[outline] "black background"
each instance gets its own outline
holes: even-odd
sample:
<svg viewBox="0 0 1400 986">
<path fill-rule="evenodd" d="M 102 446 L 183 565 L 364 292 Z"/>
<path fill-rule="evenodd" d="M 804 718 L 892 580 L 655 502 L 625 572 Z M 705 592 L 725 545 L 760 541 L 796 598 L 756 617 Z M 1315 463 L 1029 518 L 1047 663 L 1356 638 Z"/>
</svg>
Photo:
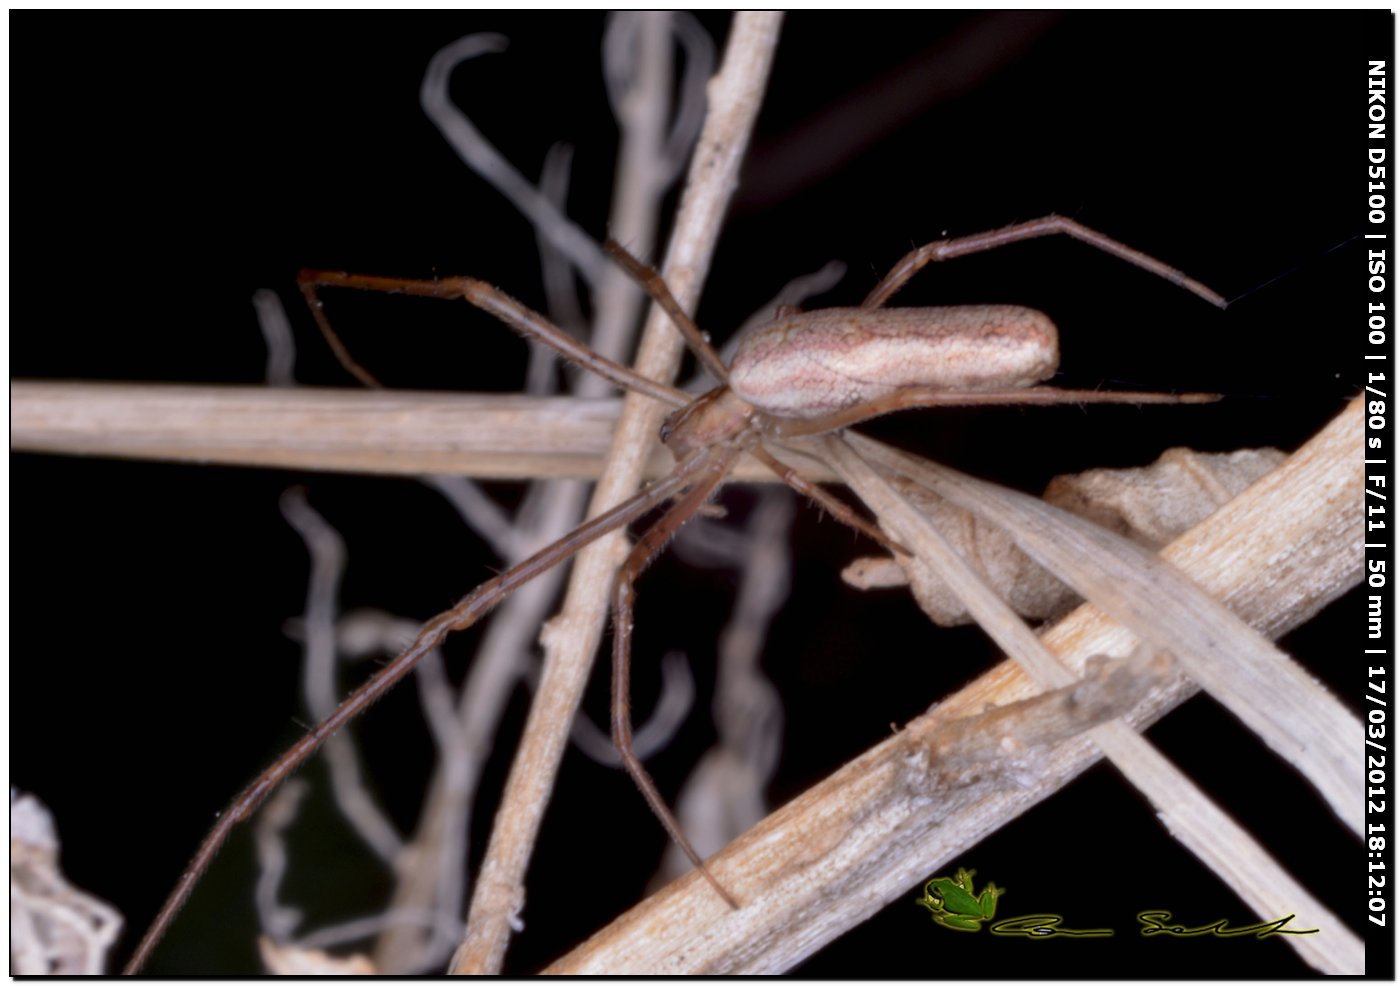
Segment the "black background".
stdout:
<svg viewBox="0 0 1400 986">
<path fill-rule="evenodd" d="M 903 415 L 871 430 L 977 474 L 1033 491 L 1058 472 L 1149 462 L 1167 448 L 1297 447 L 1359 388 L 1365 58 L 1388 57 L 1388 14 L 791 16 L 745 175 L 697 317 L 720 338 L 789 279 L 840 258 L 850 272 L 822 304 L 853 304 L 910 245 L 1058 211 L 1180 266 L 1236 301 L 1226 313 L 1072 241 L 1028 243 L 927 272 L 899 297 L 902 304 L 1005 302 L 1041 307 L 1061 326 L 1063 385 L 1220 390 L 1223 404 L 1186 409 L 1076 408 Z M 542 305 L 533 233 L 499 196 L 460 164 L 416 104 L 422 69 L 438 47 L 475 30 L 507 33 L 511 49 L 458 70 L 453 91 L 481 129 L 529 176 L 554 140 L 575 145 L 572 215 L 596 238 L 604 236 L 615 139 L 598 69 L 601 15 L 81 17 L 12 16 L 11 357 L 15 377 L 257 384 L 265 355 L 249 299 L 258 287 L 280 291 L 298 328 L 302 383 L 348 387 L 295 300 L 294 273 L 306 265 L 410 276 L 470 272 Z M 428 618 L 483 579 L 496 561 L 436 494 L 408 480 L 16 455 L 12 459 L 11 780 L 56 811 L 67 875 L 126 915 L 125 957 L 218 809 L 298 733 L 297 650 L 282 628 L 303 606 L 306 552 L 277 512 L 278 493 L 298 483 L 347 540 L 351 558 L 341 600 Z M 1011 942 L 937 929 L 909 895 L 802 966 L 804 974 L 878 976 L 1286 975 L 1307 972 L 1282 941 L 1142 941 L 1133 930 L 1137 910 L 1165 906 L 1186 922 L 1249 921 L 1247 909 L 1164 832 L 1140 797 L 1099 767 L 958 860 L 1008 890 L 1002 912 L 1058 911 L 1071 926 L 1120 928 L 1113 941 Z M 794 597 L 775 625 L 764 665 L 784 695 L 788 732 L 772 802 L 790 799 L 996 660 L 975 630 L 935 634 L 904 596 L 862 597 L 840 585 L 838 568 L 865 549 L 808 509 L 797 525 Z M 665 839 L 627 779 L 570 752 L 533 860 L 524 932 L 513 941 L 506 971 L 534 971 L 638 899 Z M 1209 700 L 1196 699 L 1152 730 L 1153 738 L 1344 919 L 1364 929 L 1358 846 L 1301 782 Z M 339 298 L 335 318 L 358 358 L 396 388 L 517 391 L 524 351 L 509 332 L 461 305 Z M 151 971 L 254 972 L 251 842 L 244 833 L 224 852 Z M 705 691 L 734 578 L 662 560 L 642 583 L 637 662 L 683 647 Z M 332 822 L 318 828 L 313 808 L 287 894 L 317 924 L 373 911 L 388 876 Z M 432 756 L 412 698 L 393 696 L 358 725 L 379 794 L 407 828 Z M 1360 603 L 1350 595 L 1283 645 L 1355 706 Z M 921 68 L 854 114 L 862 122 L 893 106 L 914 107 L 874 140 L 829 110 L 861 87 L 916 58 Z M 471 863 L 477 865 L 528 697 L 513 702 L 475 814 Z M 713 735 L 700 713 L 652 767 L 670 795 Z M 605 722 L 607 689 L 600 669 L 587 708 Z M 753 493 L 736 487 L 722 501 L 742 522 Z M 639 670 L 638 709 L 654 700 L 655 676 Z M 703 25 L 722 39 L 728 17 L 704 14 Z"/>
</svg>

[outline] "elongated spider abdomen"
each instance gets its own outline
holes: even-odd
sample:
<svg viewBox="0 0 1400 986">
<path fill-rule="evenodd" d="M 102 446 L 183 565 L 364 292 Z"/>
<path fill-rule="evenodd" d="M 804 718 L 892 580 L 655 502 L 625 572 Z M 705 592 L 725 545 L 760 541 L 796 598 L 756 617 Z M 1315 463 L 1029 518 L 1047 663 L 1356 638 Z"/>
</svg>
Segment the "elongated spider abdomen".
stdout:
<svg viewBox="0 0 1400 986">
<path fill-rule="evenodd" d="M 930 308 L 879 309 L 843 308 L 788 316 L 753 330 L 740 344 L 730 368 L 730 385 L 737 395 L 765 412 L 784 417 L 815 418 L 888 396 L 910 386 L 967 390 L 1031 386 L 1052 376 L 1058 365 L 1058 330 L 1047 316 L 1033 309 L 1003 304 Z"/>
</svg>

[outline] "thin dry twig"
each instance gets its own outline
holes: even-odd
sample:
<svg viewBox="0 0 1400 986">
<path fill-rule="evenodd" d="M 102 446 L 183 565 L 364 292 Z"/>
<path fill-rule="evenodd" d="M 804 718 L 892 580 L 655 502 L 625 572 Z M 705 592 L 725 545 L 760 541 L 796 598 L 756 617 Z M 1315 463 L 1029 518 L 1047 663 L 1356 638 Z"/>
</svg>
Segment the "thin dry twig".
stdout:
<svg viewBox="0 0 1400 986">
<path fill-rule="evenodd" d="M 275 943 L 284 944 L 289 941 L 302 920 L 303 912 L 298 908 L 280 903 L 279 896 L 282 881 L 288 869 L 288 853 L 283 833 L 294 822 L 301 802 L 310 789 L 308 783 L 300 778 L 293 778 L 272 796 L 257 817 L 253 831 L 259 872 L 254 895 L 259 924 L 265 936 Z"/>
<path fill-rule="evenodd" d="M 563 570 L 549 572 L 506 602 L 487 633 L 462 693 L 456 728 L 459 741 L 436 774 L 415 842 L 402 861 L 394 909 L 416 910 L 448 899 L 455 916 L 464 878 L 469 804 L 511 690 L 527 669 L 529 643 L 563 581 Z M 663 155 L 670 75 L 670 17 L 660 14 L 623 13 L 613 17 L 614 32 L 633 24 L 640 43 L 627 52 L 628 69 L 616 66 L 615 46 L 604 45 L 609 77 L 627 76 L 631 83 L 615 86 L 621 145 L 611 222 L 612 229 L 649 250 L 654 239 L 660 198 L 672 177 Z M 587 490 L 580 483 L 556 483 L 532 489 L 518 512 L 513 535 L 516 550 L 504 555 L 514 564 L 579 523 Z M 590 279 L 595 314 L 591 346 L 618 359 L 630 343 L 641 300 L 610 264 Z M 518 179 L 498 186 L 534 224 L 543 249 L 546 274 L 556 283 L 573 275 L 549 260 L 556 247 L 571 241 L 577 231 L 558 206 L 559 178 L 539 198 L 522 190 Z M 388 928 L 375 951 L 381 969 L 401 968 L 418 951 L 423 929 L 405 925 Z M 610 390 L 605 381 L 587 375 L 575 379 L 574 390 L 582 398 L 600 398 Z M 460 153 L 465 149 L 438 107 L 429 106 L 429 80 L 424 80 L 425 107 Z M 477 136 L 475 152 L 463 155 L 468 161 L 499 156 Z M 448 117 L 460 125 L 466 118 L 450 105 Z"/>
<path fill-rule="evenodd" d="M 1005 776 L 947 791 L 930 786 L 925 741 L 959 719 L 1036 694 L 1036 685 L 1010 662 L 1003 662 L 892 737 L 779 810 L 708 862 L 712 869 L 747 905 L 736 915 L 719 902 L 698 874 L 687 875 L 628 912 L 546 970 L 555 973 L 763 973 L 791 968 L 1078 775 L 1100 756 L 1088 735 L 1056 746 L 1039 762 L 1034 784 L 1025 786 Z M 1306 620 L 1356 582 L 1352 504 L 1362 495 L 1355 463 L 1361 410 L 1354 404 L 1278 469 L 1168 547 L 1163 556 L 1262 632 L 1274 638 Z M 1081 607 L 1043 635 L 1045 646 L 1077 674 L 1091 654 L 1128 653 L 1135 643 L 1130 633 L 1091 606 Z M 1172 687 L 1156 690 L 1127 719 L 1133 729 L 1145 727 L 1195 692 L 1195 685 L 1180 678 Z"/>
<path fill-rule="evenodd" d="M 381 914 L 338 923 L 301 937 L 297 943 L 305 947 L 330 945 L 378 934 L 373 950 L 373 966 L 386 974 L 415 973 L 439 968 L 455 944 L 466 890 L 465 860 L 471 796 L 475 789 L 473 766 L 485 755 L 485 743 L 473 743 L 453 703 L 454 693 L 440 652 L 434 652 L 422 661 L 415 673 L 421 708 L 438 757 L 418 827 L 393 862 L 396 882 L 392 898 Z M 335 626 L 338 649 L 347 658 L 397 655 L 415 637 L 419 623 L 375 610 L 357 610 L 346 614 Z"/>
<path fill-rule="evenodd" d="M 567 738 L 569 725 L 578 706 L 606 616 L 608 590 L 622 555 L 623 537 L 617 531 L 577 555 L 563 612 L 546 629 L 544 640 L 547 655 L 541 682 L 507 786 L 473 899 L 466 937 L 451 966 L 455 973 L 499 971 L 512 926 L 524 904 L 523 877 Z M 740 14 L 735 19 L 724 63 L 709 88 L 710 110 L 698 147 L 663 271 L 682 305 L 694 306 L 741 161 L 776 43 L 778 15 Z M 595 515 L 629 496 L 640 481 L 646 448 L 659 422 L 660 409 L 650 401 L 629 396 L 618 428 L 609 465 L 589 509 Z M 635 369 L 656 379 L 670 379 L 680 358 L 681 344 L 663 313 L 655 310 L 646 327 Z"/>
<path fill-rule="evenodd" d="M 692 710 L 695 696 L 695 681 L 685 657 L 679 652 L 669 652 L 660 661 L 661 692 L 648 718 L 634 728 L 633 749 L 640 760 L 645 761 L 669 745 Z M 580 711 L 571 725 L 571 739 L 579 750 L 596 763 L 619 769 L 623 768 L 623 761 L 609 734 Z"/>
<path fill-rule="evenodd" d="M 420 101 L 425 111 L 454 149 L 471 169 L 486 179 L 521 208 L 534 226 L 563 252 L 589 280 L 595 282 L 606 273 L 608 265 L 600 248 L 586 233 L 560 213 L 553 203 L 488 142 L 465 114 L 452 102 L 448 89 L 448 82 L 454 70 L 462 63 L 484 54 L 503 52 L 509 42 L 504 36 L 491 34 L 475 34 L 463 38 L 439 51 L 431 61 L 421 86 Z"/>
<path fill-rule="evenodd" d="M 270 387 L 285 387 L 294 385 L 295 342 L 290 322 L 280 298 L 275 291 L 263 289 L 254 293 L 253 302 L 268 353 L 264 377 Z"/>
<path fill-rule="evenodd" d="M 304 539 L 312 561 L 305 616 L 297 624 L 304 650 L 303 695 L 314 717 L 322 718 L 335 708 L 337 654 L 342 650 L 352 658 L 383 649 L 395 655 L 413 638 L 416 628 L 385 614 L 356 613 L 337 621 L 339 586 L 347 554 L 341 536 L 308 504 L 303 490 L 297 488 L 282 495 L 283 514 Z M 261 927 L 260 954 L 269 971 L 376 971 L 367 956 L 335 961 L 309 947 L 311 938 L 337 944 L 363 937 L 364 918 L 323 927 L 298 943 L 291 938 L 303 916 L 298 909 L 281 905 L 277 897 L 289 862 L 282 832 L 293 822 L 306 782 L 294 779 L 258 815 L 255 830 L 259 862 L 256 902 Z M 401 859 L 406 845 L 363 783 L 354 741 L 343 734 L 332 738 L 326 748 L 333 794 L 347 821 L 384 862 L 394 867 Z M 391 908 L 382 916 L 387 938 L 411 943 L 412 955 L 389 955 L 394 964 L 378 970 L 401 971 L 432 967 L 444 958 L 454 936 L 430 935 L 423 943 L 420 926 L 439 926 L 460 916 L 462 877 L 456 869 L 444 867 L 425 905 L 432 908 L 424 921 L 415 917 L 423 908 Z M 415 675 L 423 710 L 446 771 L 459 751 L 450 744 L 456 725 L 441 653 L 428 654 Z M 266 377 L 269 387 L 294 387 L 295 342 L 286 315 L 275 292 L 262 290 L 253 299 L 268 352 Z M 466 516 L 493 521 L 500 519 L 476 485 L 462 477 L 428 477 L 424 480 L 448 497 Z M 412 872 L 399 872 L 398 892 L 411 883 Z"/>
<path fill-rule="evenodd" d="M 293 822 L 306 783 L 290 782 L 259 815 L 255 831 L 260 866 L 256 897 L 261 928 L 260 953 L 269 970 L 376 971 L 369 958 L 360 955 L 348 965 L 313 951 L 313 944 L 337 944 L 381 932 L 378 971 L 420 971 L 442 963 L 455 939 L 455 933 L 443 934 L 441 929 L 460 920 L 464 875 L 459 864 L 465 852 L 451 852 L 456 843 L 465 841 L 466 818 L 456 814 L 442 821 L 449 838 L 428 845 L 405 843 L 363 784 L 356 748 L 347 733 L 331 738 L 326 748 L 333 794 L 345 819 L 382 860 L 399 871 L 395 894 L 412 898 L 404 904 L 392 903 L 382 915 L 343 921 L 292 941 L 302 912 L 278 903 L 278 892 L 289 861 L 281 833 Z M 299 487 L 284 494 L 281 504 L 284 515 L 303 538 L 312 559 L 305 616 L 296 625 L 304 647 L 303 689 L 312 717 L 323 718 L 336 707 L 335 671 L 339 652 L 353 658 L 381 652 L 396 655 L 413 639 L 417 625 L 382 613 L 356 612 L 338 621 L 338 591 L 347 553 L 340 535 L 308 503 Z M 458 727 L 441 653 L 434 651 L 421 662 L 415 676 L 424 715 L 439 751 L 438 775 L 451 774 L 466 751 L 453 743 Z M 270 386 L 294 386 L 295 343 L 276 293 L 260 290 L 253 299 L 269 354 L 267 379 Z M 508 528 L 503 516 L 473 482 L 462 477 L 430 476 L 424 480 L 448 497 L 467 519 Z M 414 864 L 431 866 L 435 879 L 417 881 Z"/>
<path fill-rule="evenodd" d="M 313 720 L 322 720 L 337 708 L 340 690 L 336 681 L 337 657 L 335 631 L 338 589 L 344 567 L 345 549 L 339 534 L 308 504 L 304 491 L 295 488 L 282 495 L 281 507 L 284 517 L 304 540 L 312 561 L 303 626 L 303 693 Z M 349 734 L 343 733 L 328 739 L 323 750 L 329 768 L 332 788 L 339 809 L 361 839 L 385 862 L 391 864 L 403 848 L 403 839 L 371 795 L 364 782 L 356 748 Z"/>
</svg>

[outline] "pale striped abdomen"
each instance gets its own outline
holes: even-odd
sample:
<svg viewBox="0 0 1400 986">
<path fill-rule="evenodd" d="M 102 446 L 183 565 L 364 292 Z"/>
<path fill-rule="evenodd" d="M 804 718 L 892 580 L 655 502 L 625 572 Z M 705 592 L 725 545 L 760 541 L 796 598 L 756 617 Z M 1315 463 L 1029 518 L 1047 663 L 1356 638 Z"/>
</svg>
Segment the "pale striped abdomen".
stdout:
<svg viewBox="0 0 1400 986">
<path fill-rule="evenodd" d="M 738 396 L 765 412 L 783 417 L 816 418 L 916 386 L 955 390 L 1022 387 L 1041 382 L 1054 374 L 1058 364 L 1057 329 L 1046 315 L 1030 308 L 1002 304 L 932 308 L 832 309 L 784 317 L 750 332 L 741 342 L 730 368 L 730 386 Z"/>
</svg>

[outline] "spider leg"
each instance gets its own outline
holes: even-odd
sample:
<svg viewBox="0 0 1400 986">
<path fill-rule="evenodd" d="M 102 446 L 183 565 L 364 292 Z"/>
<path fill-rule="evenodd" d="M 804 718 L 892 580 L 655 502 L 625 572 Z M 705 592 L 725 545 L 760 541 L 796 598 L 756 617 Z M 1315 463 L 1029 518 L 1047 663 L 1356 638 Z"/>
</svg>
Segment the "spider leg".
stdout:
<svg viewBox="0 0 1400 986">
<path fill-rule="evenodd" d="M 670 539 L 705 503 L 728 474 L 740 451 L 736 448 L 717 446 L 697 450 L 694 454 L 704 461 L 693 486 L 639 539 L 618 573 L 614 591 L 614 613 L 612 703 L 612 735 L 624 767 L 640 789 L 646 801 L 667 832 L 715 890 L 732 908 L 739 909 L 739 903 L 719 882 L 690 843 L 634 750 L 630 703 L 631 640 L 637 578 Z"/>
<path fill-rule="evenodd" d="M 680 462 L 675 470 L 623 503 L 589 521 L 521 563 L 479 586 L 452 608 L 429 620 L 406 650 L 361 685 L 332 712 L 246 787 L 218 818 L 125 967 L 124 975 L 137 974 L 184 904 L 235 826 L 250 817 L 282 780 L 302 764 L 329 738 L 407 675 L 423 657 L 437 647 L 449 633 L 468 628 L 506 598 L 514 590 L 611 531 L 640 517 L 694 483 L 716 485 L 723 473 L 713 478 L 713 463 L 704 450 L 698 450 Z"/>
<path fill-rule="evenodd" d="M 866 298 L 863 307 L 881 307 L 916 273 L 929 263 L 988 250 L 1019 241 L 1054 234 L 1068 235 L 1157 275 L 1221 308 L 1227 306 L 1224 298 L 1200 282 L 1163 262 L 1066 217 L 1051 215 L 1045 217 L 978 234 L 932 242 L 912 251 L 899 261 Z"/>
</svg>

